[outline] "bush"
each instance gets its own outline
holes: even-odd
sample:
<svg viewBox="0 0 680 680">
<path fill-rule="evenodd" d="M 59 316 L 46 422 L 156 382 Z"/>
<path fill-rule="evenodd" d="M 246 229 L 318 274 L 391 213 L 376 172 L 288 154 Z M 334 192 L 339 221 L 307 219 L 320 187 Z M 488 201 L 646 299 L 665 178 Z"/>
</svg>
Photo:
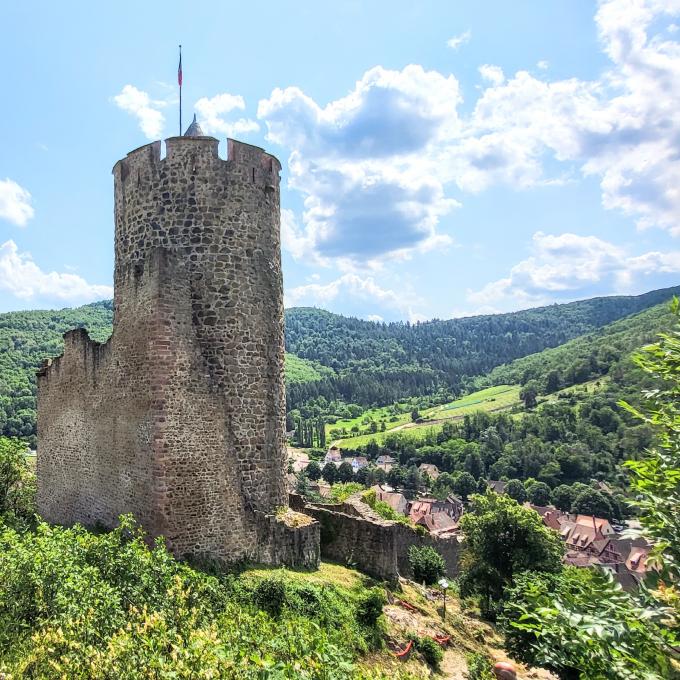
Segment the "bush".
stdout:
<svg viewBox="0 0 680 680">
<path fill-rule="evenodd" d="M 419 583 L 424 583 L 430 585 L 436 583 L 438 579 L 444 576 L 445 572 L 445 563 L 443 557 L 433 548 L 429 546 L 420 547 L 413 545 L 409 549 L 408 554 L 409 562 L 413 575 L 414 580 Z"/>
<path fill-rule="evenodd" d="M 386 603 L 386 599 L 384 594 L 379 588 L 375 588 L 368 591 L 364 596 L 359 599 L 356 610 L 356 616 L 357 620 L 361 625 L 368 626 L 375 626 L 383 612 L 383 608 Z"/>
<path fill-rule="evenodd" d="M 435 670 L 439 670 L 443 656 L 443 651 L 440 645 L 432 638 L 424 636 L 415 639 L 414 641 L 416 648 L 421 654 L 426 662 Z"/>
<path fill-rule="evenodd" d="M 279 616 L 287 600 L 286 593 L 286 588 L 282 580 L 277 577 L 272 577 L 261 580 L 254 589 L 253 596 L 254 602 L 263 610 L 274 616 Z"/>
<path fill-rule="evenodd" d="M 484 654 L 475 652 L 466 654 L 467 671 L 465 675 L 466 680 L 493 680 L 494 676 L 491 670 L 492 661 Z"/>
<path fill-rule="evenodd" d="M 232 574 L 208 575 L 174 559 L 159 539 L 149 549 L 143 533 L 130 518 L 122 518 L 121 526 L 110 532 L 96 535 L 78 526 L 68 529 L 39 523 L 34 531 L 21 531 L 0 525 L 0 673 L 19 678 L 94 680 L 116 677 L 127 678 L 158 677 L 185 679 L 207 677 L 247 680 L 266 677 L 301 680 L 328 678 L 344 680 L 354 676 L 353 661 L 378 643 L 379 594 L 310 583 L 283 570 L 263 578 L 256 573 L 237 576 Z"/>
<path fill-rule="evenodd" d="M 585 680 L 604 678 L 670 678 L 670 663 L 665 654 L 659 628 L 649 611 L 638 609 L 632 596 L 624 592 L 606 570 L 566 567 L 562 572 L 555 574 L 539 574 L 527 572 L 516 577 L 515 584 L 508 592 L 500 626 L 505 635 L 505 648 L 516 658 L 525 663 L 542 666 L 556 673 L 562 678 L 581 678 Z"/>
</svg>

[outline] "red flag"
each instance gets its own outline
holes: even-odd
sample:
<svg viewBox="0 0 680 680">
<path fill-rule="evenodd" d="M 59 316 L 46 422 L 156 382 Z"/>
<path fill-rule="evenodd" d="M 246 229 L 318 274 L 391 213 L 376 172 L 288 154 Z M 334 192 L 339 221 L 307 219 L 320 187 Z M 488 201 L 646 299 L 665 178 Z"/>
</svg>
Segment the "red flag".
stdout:
<svg viewBox="0 0 680 680">
<path fill-rule="evenodd" d="M 178 76 L 178 84 L 181 88 L 182 84 L 182 61 L 181 52 L 180 50 L 178 73 L 177 78 Z"/>
</svg>

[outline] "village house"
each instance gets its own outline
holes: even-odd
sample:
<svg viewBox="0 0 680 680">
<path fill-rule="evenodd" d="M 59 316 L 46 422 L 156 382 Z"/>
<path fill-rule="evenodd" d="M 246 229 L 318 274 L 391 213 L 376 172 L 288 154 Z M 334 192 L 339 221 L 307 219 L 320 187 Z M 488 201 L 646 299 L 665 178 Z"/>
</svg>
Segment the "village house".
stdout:
<svg viewBox="0 0 680 680">
<path fill-rule="evenodd" d="M 408 515 L 408 501 L 402 493 L 386 490 L 384 486 L 376 485 L 371 488 L 376 493 L 376 500 L 383 502 L 390 506 L 396 513 L 403 515 Z"/>
<path fill-rule="evenodd" d="M 389 455 L 382 455 L 377 458 L 376 463 L 376 467 L 383 470 L 383 471 L 388 472 L 396 465 L 397 461 L 396 459 Z"/>
<path fill-rule="evenodd" d="M 488 480 L 487 483 L 489 488 L 496 493 L 501 494 L 505 493 L 506 482 L 495 480 Z"/>
<path fill-rule="evenodd" d="M 419 519 L 426 515 L 431 515 L 441 513 L 448 515 L 452 519 L 457 521 L 463 513 L 463 504 L 461 500 L 456 497 L 451 495 L 447 499 L 442 501 L 432 498 L 423 498 L 417 499 L 411 502 L 408 512 L 409 517 L 413 522 L 417 524 Z"/>
<path fill-rule="evenodd" d="M 328 451 L 324 459 L 324 464 L 333 463 L 338 466 L 342 461 L 342 457 L 340 449 L 334 446 L 332 446 Z"/>
<path fill-rule="evenodd" d="M 368 466 L 369 462 L 367 458 L 361 456 L 360 457 L 356 457 L 349 459 L 345 459 L 343 462 L 349 461 L 351 465 L 353 471 L 355 474 L 358 470 Z"/>
<path fill-rule="evenodd" d="M 458 532 L 458 522 L 452 518 L 447 514 L 443 512 L 423 515 L 415 522 L 415 524 L 426 528 L 430 534 L 437 536 L 442 536 L 452 534 Z"/>
</svg>

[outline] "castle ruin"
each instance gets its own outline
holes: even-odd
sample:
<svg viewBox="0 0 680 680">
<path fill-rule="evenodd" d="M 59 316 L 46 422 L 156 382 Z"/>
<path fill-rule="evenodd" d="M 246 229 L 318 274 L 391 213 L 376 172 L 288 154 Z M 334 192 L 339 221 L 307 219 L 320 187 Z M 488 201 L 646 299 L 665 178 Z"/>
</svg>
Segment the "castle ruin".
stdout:
<svg viewBox="0 0 680 680">
<path fill-rule="evenodd" d="M 38 375 L 38 505 L 43 518 L 57 524 L 114 527 L 120 514 L 131 512 L 151 536 L 163 535 L 175 554 L 208 556 L 225 561 L 248 559 L 274 564 L 314 567 L 319 561 L 319 524 L 289 511 L 285 482 L 285 422 L 283 312 L 280 243 L 279 161 L 258 147 L 228 139 L 228 160 L 218 157 L 218 140 L 204 135 L 194 122 L 185 136 L 166 139 L 164 159 L 159 141 L 134 150 L 114 166 L 115 216 L 114 326 L 112 336 L 104 345 L 91 340 L 84 329 L 67 332 L 63 356 L 45 362 Z"/>
</svg>

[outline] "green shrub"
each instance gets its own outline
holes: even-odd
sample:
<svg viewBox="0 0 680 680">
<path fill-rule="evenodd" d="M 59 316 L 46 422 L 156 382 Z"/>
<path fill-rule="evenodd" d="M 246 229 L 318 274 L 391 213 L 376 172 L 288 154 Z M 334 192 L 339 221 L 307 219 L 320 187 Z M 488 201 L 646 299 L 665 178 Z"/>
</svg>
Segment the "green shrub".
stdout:
<svg viewBox="0 0 680 680">
<path fill-rule="evenodd" d="M 261 580 L 255 587 L 253 595 L 255 603 L 263 610 L 274 616 L 279 616 L 287 599 L 285 585 L 281 579 L 275 576 Z"/>
<path fill-rule="evenodd" d="M 122 518 L 121 526 L 108 533 L 94 534 L 78 526 L 68 529 L 39 523 L 34 531 L 21 531 L 0 525 L 0 672 L 16 678 L 87 680 L 158 677 L 185 680 L 204 677 L 241 679 L 278 678 L 295 680 L 348 679 L 354 676 L 353 661 L 377 644 L 377 593 L 306 582 L 282 570 L 263 578 L 251 573 L 208 575 L 174 559 L 159 539 L 151 549 L 145 542 L 145 536 L 130 518 Z"/>
<path fill-rule="evenodd" d="M 419 637 L 414 640 L 416 648 L 420 653 L 424 659 L 433 669 L 438 670 L 440 667 L 443 656 L 443 651 L 440 645 L 432 637 L 422 636 L 424 637 Z"/>
<path fill-rule="evenodd" d="M 484 654 L 475 652 L 466 654 L 467 671 L 465 675 L 466 680 L 493 680 L 494 676 L 491 670 L 491 660 Z"/>
<path fill-rule="evenodd" d="M 424 583 L 430 585 L 436 583 L 438 579 L 444 576 L 445 572 L 445 562 L 441 555 L 433 548 L 429 546 L 420 547 L 413 545 L 409 549 L 408 554 L 409 562 L 413 575 L 414 580 L 419 583 Z"/>
<path fill-rule="evenodd" d="M 382 590 L 375 588 L 370 590 L 363 596 L 359 599 L 356 610 L 356 617 L 360 624 L 366 626 L 375 626 L 383 612 L 383 608 L 386 603 L 386 599 Z"/>
</svg>

